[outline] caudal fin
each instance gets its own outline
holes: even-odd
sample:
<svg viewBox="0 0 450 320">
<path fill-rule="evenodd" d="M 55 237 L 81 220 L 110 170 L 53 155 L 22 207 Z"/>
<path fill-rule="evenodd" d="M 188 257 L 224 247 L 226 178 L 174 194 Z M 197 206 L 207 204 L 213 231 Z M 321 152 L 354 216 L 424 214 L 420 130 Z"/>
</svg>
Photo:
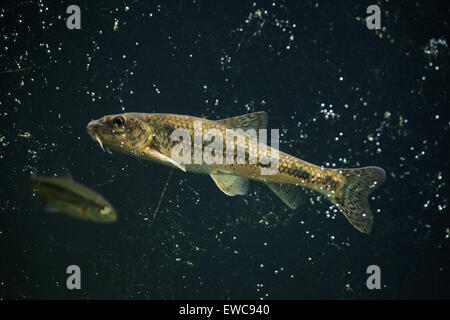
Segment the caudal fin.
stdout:
<svg viewBox="0 0 450 320">
<path fill-rule="evenodd" d="M 373 216 L 368 201 L 368 195 L 378 187 L 385 181 L 385 172 L 382 168 L 371 166 L 373 167 L 368 167 L 353 169 L 341 169 L 344 180 L 343 184 L 338 193 L 334 197 L 334 201 L 349 221 L 355 228 L 364 233 L 370 233 L 373 222 Z"/>
</svg>

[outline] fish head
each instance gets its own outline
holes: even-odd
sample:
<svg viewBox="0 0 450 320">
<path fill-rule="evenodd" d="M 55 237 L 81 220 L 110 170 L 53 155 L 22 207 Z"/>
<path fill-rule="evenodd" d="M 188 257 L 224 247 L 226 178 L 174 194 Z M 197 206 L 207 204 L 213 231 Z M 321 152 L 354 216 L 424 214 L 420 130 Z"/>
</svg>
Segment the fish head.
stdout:
<svg viewBox="0 0 450 320">
<path fill-rule="evenodd" d="M 87 214 L 91 217 L 87 218 L 95 221 L 105 223 L 111 223 L 116 221 L 118 217 L 116 210 L 109 204 L 103 204 L 105 205 L 101 205 L 94 207 L 91 208 L 92 211 Z"/>
<path fill-rule="evenodd" d="M 106 147 L 119 152 L 127 154 L 141 154 L 145 148 L 149 143 L 151 139 L 151 130 L 147 123 L 136 116 L 124 113 L 126 114 L 108 115 L 96 120 L 91 121 L 87 126 L 87 130 L 93 140 L 97 141 L 104 151 Z"/>
</svg>

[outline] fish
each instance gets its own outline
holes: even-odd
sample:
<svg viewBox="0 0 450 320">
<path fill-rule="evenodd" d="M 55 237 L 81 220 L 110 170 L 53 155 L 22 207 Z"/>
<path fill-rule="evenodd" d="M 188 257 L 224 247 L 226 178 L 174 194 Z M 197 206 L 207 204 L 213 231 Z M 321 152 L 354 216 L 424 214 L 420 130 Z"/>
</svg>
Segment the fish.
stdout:
<svg viewBox="0 0 450 320">
<path fill-rule="evenodd" d="M 111 223 L 116 221 L 118 217 L 117 212 L 109 202 L 98 193 L 83 185 L 74 181 L 71 176 L 56 177 L 42 176 L 30 176 L 30 187 L 37 191 L 38 195 L 47 203 L 46 211 L 64 213 L 72 217 L 84 220 L 103 223 Z"/>
<path fill-rule="evenodd" d="M 303 201 L 302 188 L 310 189 L 322 194 L 334 204 L 357 230 L 367 234 L 371 232 L 374 218 L 368 200 L 369 195 L 384 183 L 386 176 L 384 169 L 374 166 L 355 168 L 330 168 L 313 164 L 283 152 L 262 142 L 257 143 L 258 149 L 253 143 L 257 137 L 246 134 L 248 130 L 258 130 L 259 134 L 267 128 L 268 116 L 265 110 L 244 115 L 218 120 L 210 120 L 193 116 L 162 113 L 139 113 L 135 112 L 104 116 L 97 120 L 90 121 L 87 126 L 87 131 L 93 140 L 99 143 L 102 149 L 107 148 L 121 153 L 175 167 L 183 171 L 210 175 L 218 188 L 228 196 L 245 195 L 248 190 L 249 180 L 265 183 L 290 209 L 297 209 Z M 234 148 L 224 150 L 222 155 L 236 159 L 240 147 L 245 153 L 244 162 L 224 163 L 209 163 L 205 161 L 200 163 L 193 161 L 199 152 L 204 154 L 210 144 L 206 141 L 196 142 L 196 138 L 208 131 L 212 130 L 226 136 L 229 130 L 235 130 Z M 181 142 L 173 137 L 173 133 L 183 129 L 190 141 L 186 144 L 192 146 L 189 154 L 191 161 L 186 163 L 173 155 L 174 148 L 179 148 Z M 258 156 L 259 148 L 264 148 L 269 156 L 276 155 L 277 165 L 276 171 L 271 174 L 262 174 L 261 170 L 267 167 L 267 163 L 250 161 L 252 157 Z"/>
</svg>

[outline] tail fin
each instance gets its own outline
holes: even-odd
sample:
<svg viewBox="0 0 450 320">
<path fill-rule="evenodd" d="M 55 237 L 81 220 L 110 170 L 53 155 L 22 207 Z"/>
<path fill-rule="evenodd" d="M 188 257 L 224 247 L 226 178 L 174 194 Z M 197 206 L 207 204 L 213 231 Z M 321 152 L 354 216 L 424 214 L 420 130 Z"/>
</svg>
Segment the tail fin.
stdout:
<svg viewBox="0 0 450 320">
<path fill-rule="evenodd" d="M 344 181 L 342 186 L 336 196 L 334 196 L 334 201 L 349 221 L 355 228 L 364 233 L 370 233 L 373 222 L 373 216 L 368 201 L 368 195 L 378 187 L 385 181 L 385 172 L 382 168 L 371 166 L 373 167 L 368 167 L 352 169 L 342 169 L 342 174 L 344 177 Z"/>
</svg>

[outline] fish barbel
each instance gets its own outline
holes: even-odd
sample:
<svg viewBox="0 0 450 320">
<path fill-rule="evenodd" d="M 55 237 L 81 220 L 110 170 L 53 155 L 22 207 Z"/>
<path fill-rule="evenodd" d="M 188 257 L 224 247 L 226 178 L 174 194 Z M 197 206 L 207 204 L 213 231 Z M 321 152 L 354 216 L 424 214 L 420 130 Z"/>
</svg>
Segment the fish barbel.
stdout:
<svg viewBox="0 0 450 320">
<path fill-rule="evenodd" d="M 98 222 L 107 223 L 117 221 L 117 213 L 110 203 L 99 194 L 92 190 L 76 182 L 70 177 L 59 177 L 31 176 L 30 181 L 30 186 L 37 191 L 39 195 L 47 203 L 49 211 L 61 212 L 76 218 Z"/>
<path fill-rule="evenodd" d="M 271 174 L 261 174 L 261 170 L 268 166 L 261 161 L 253 162 L 249 159 L 258 156 L 258 148 L 253 143 L 255 138 L 244 133 L 242 131 L 265 129 L 267 125 L 267 112 L 256 112 L 249 114 L 216 121 L 184 115 L 153 113 L 128 113 L 105 116 L 88 124 L 86 129 L 90 135 L 103 148 L 110 148 L 115 151 L 176 167 L 182 170 L 210 175 L 218 187 L 228 196 L 245 195 L 248 188 L 248 179 L 265 183 L 286 204 L 292 209 L 297 209 L 302 199 L 300 187 L 311 189 L 321 193 L 337 206 L 352 225 L 362 233 L 370 233 L 373 223 L 373 216 L 368 201 L 368 195 L 385 181 L 385 170 L 376 166 L 348 169 L 334 169 L 315 165 L 258 142 L 259 148 L 264 147 L 269 156 L 276 155 L 277 163 L 277 170 Z M 237 158 L 239 148 L 245 151 L 245 162 L 222 163 L 208 162 L 206 156 L 203 162 L 184 162 L 172 155 L 175 148 L 180 149 L 179 139 L 173 139 L 173 133 L 182 130 L 187 133 L 188 145 L 193 147 L 188 155 L 190 160 L 200 158 L 208 153 L 208 148 L 212 142 L 197 140 L 198 136 L 211 131 L 218 132 L 225 137 L 231 129 L 242 129 L 241 134 L 236 131 L 231 152 L 231 159 Z M 219 156 L 230 156 L 230 149 L 220 151 Z M 210 149 L 210 157 L 215 157 L 217 153 L 212 154 Z"/>
</svg>

